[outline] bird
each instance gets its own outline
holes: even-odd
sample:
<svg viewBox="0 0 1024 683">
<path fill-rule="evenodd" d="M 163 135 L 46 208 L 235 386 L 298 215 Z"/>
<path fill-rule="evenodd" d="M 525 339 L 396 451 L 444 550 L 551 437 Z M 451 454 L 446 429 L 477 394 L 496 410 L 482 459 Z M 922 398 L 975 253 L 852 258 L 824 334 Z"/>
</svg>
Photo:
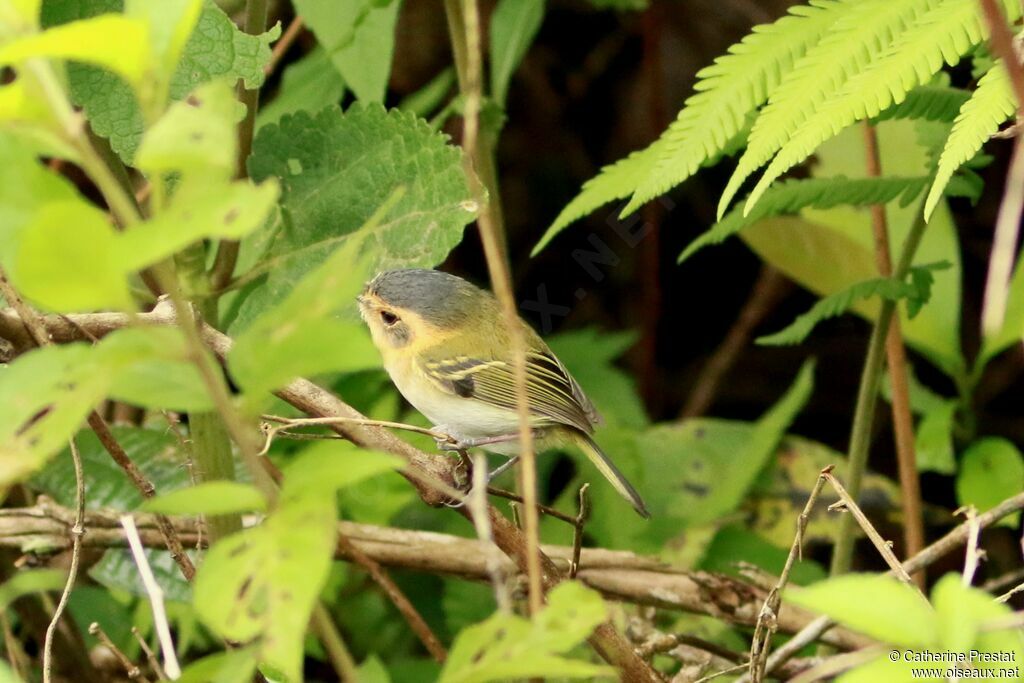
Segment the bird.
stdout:
<svg viewBox="0 0 1024 683">
<path fill-rule="evenodd" d="M 432 269 L 401 269 L 379 272 L 366 285 L 357 299 L 359 310 L 382 357 L 384 368 L 403 397 L 432 423 L 439 434 L 447 435 L 449 448 L 460 450 L 478 447 L 511 458 L 491 475 L 491 479 L 518 460 L 520 446 L 513 345 L 501 306 L 492 293 L 454 275 Z M 645 519 L 651 517 L 643 498 L 593 439 L 594 428 L 603 423 L 598 411 L 571 374 L 532 327 L 516 316 L 525 343 L 527 414 L 539 449 L 569 445 L 578 447 L 623 498 Z"/>
</svg>

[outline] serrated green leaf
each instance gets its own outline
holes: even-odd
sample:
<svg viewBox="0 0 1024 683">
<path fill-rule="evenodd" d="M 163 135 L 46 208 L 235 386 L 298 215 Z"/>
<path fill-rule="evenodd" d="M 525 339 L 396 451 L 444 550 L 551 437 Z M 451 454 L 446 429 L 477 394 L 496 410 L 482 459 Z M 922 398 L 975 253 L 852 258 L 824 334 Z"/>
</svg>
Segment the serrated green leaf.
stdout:
<svg viewBox="0 0 1024 683">
<path fill-rule="evenodd" d="M 912 587 L 892 577 L 880 575 L 850 574 L 837 577 L 800 589 L 791 588 L 785 592 L 784 601 L 828 616 L 843 625 L 888 644 L 907 647 L 926 648 L 935 644 L 938 634 L 938 625 L 935 613 L 925 598 Z"/>
<path fill-rule="evenodd" d="M 443 683 L 476 683 L 542 676 L 569 678 L 588 678 L 610 676 L 614 673 L 607 667 L 561 656 L 585 639 L 595 627 L 606 619 L 606 609 L 598 593 L 575 582 L 565 581 L 548 594 L 548 604 L 532 622 L 512 614 L 496 614 L 482 623 L 465 629 L 456 638 L 439 680 Z"/>
<path fill-rule="evenodd" d="M 955 120 L 961 107 L 971 98 L 971 92 L 963 89 L 937 84 L 921 85 L 907 93 L 905 99 L 886 108 L 871 120 L 876 124 L 885 120 L 909 118 L 917 120 L 951 122 Z"/>
<path fill-rule="evenodd" d="M 957 501 L 960 506 L 973 505 L 980 511 L 987 510 L 1007 498 L 1024 490 L 1024 456 L 1012 442 L 1004 438 L 988 437 L 973 442 L 962 456 L 956 483 Z M 1019 513 L 1015 513 L 999 522 L 1016 528 Z"/>
<path fill-rule="evenodd" d="M 970 48 L 981 41 L 987 33 L 976 3 L 971 0 L 947 0 L 930 7 L 923 3 L 924 9 L 886 45 L 885 50 L 852 76 L 801 121 L 794 131 L 780 146 L 777 153 L 746 201 L 745 210 L 749 210 L 771 184 L 786 171 L 809 157 L 820 144 L 857 121 L 875 116 L 894 103 L 900 102 L 913 87 L 927 83 L 946 64 L 955 65 Z M 1019 2 L 1004 3 L 1011 12 L 1011 21 L 1020 15 Z"/>
<path fill-rule="evenodd" d="M 281 34 L 279 25 L 258 36 L 243 33 L 212 0 L 204 0 L 201 11 L 169 82 L 169 97 L 174 100 L 182 100 L 200 84 L 220 77 L 230 81 L 242 79 L 248 89 L 259 87 L 265 78 L 263 68 L 271 55 L 270 44 Z M 68 78 L 72 100 L 84 109 L 93 131 L 98 135 L 109 139 L 112 147 L 126 164 L 131 164 L 145 128 L 145 121 L 138 102 L 130 86 L 109 71 L 88 64 L 68 64 Z M 106 12 L 122 11 L 123 0 L 80 0 L 76 2 L 47 2 L 43 8 L 43 25 L 52 26 Z M 176 31 L 166 37 L 168 49 L 160 59 L 170 59 L 176 42 L 182 38 Z"/>
<path fill-rule="evenodd" d="M 416 116 L 396 110 L 386 111 L 378 105 L 354 106 L 344 113 L 332 108 L 312 116 L 302 112 L 284 117 L 280 123 L 266 126 L 258 134 L 248 168 L 254 181 L 276 176 L 282 185 L 283 230 L 268 226 L 252 235 L 252 242 L 267 244 L 265 258 L 244 279 L 257 281 L 240 305 L 238 316 L 231 326 L 233 335 L 246 327 L 261 313 L 284 298 L 302 277 L 321 264 L 378 210 L 401 187 L 405 191 L 389 208 L 366 246 L 371 270 L 436 266 L 461 239 L 463 228 L 474 216 L 476 206 L 470 202 L 459 151 Z"/>
<path fill-rule="evenodd" d="M 185 466 L 188 457 L 175 437 L 167 428 L 158 428 L 111 425 L 111 432 L 133 463 L 153 485 L 159 494 L 189 486 L 189 475 Z M 107 452 L 91 430 L 85 429 L 78 433 L 76 440 L 83 466 L 87 510 L 105 509 L 127 512 L 138 507 L 144 499 Z M 73 508 L 75 501 L 75 477 L 70 454 L 65 444 L 65 449 L 31 480 L 32 487 L 46 494 L 62 505 Z"/>
<path fill-rule="evenodd" d="M 938 4 L 940 0 L 867 0 L 862 2 L 844 3 L 839 16 L 820 40 L 806 51 L 781 78 L 751 129 L 747 147 L 719 200 L 718 215 L 720 219 L 746 179 L 772 157 L 816 110 L 819 105 L 837 92 L 851 76 L 862 70 L 879 53 L 878 46 L 888 45 L 894 36 L 905 30 L 917 16 Z"/>
<path fill-rule="evenodd" d="M 72 22 L 37 33 L 17 37 L 0 46 L 0 64 L 17 64 L 34 57 L 40 57 L 73 60 L 104 67 L 125 78 L 130 83 L 138 85 L 150 67 L 149 26 L 141 20 L 115 14 L 107 14 Z"/>
<path fill-rule="evenodd" d="M 329 54 L 318 46 L 308 55 L 286 67 L 282 73 L 281 84 L 275 96 L 266 104 L 261 104 L 256 121 L 257 130 L 270 123 L 277 123 L 284 114 L 293 113 L 299 111 L 316 112 L 328 106 L 339 104 L 345 92 L 344 80 L 331 64 Z"/>
<path fill-rule="evenodd" d="M 819 300 L 810 310 L 800 316 L 784 329 L 771 335 L 759 337 L 756 342 L 763 345 L 793 345 L 801 343 L 819 322 L 842 314 L 851 309 L 856 301 L 876 296 L 889 301 L 907 300 L 908 315 L 912 318 L 931 297 L 932 271 L 945 269 L 949 267 L 948 263 L 913 266 L 909 274 L 910 282 L 897 280 L 893 278 L 877 278 L 857 283 L 846 289 Z"/>
<path fill-rule="evenodd" d="M 804 208 L 829 209 L 838 206 L 865 206 L 885 203 L 898 199 L 901 204 L 907 204 L 922 192 L 930 179 L 924 176 L 915 177 L 848 178 L 844 176 L 783 181 L 766 192 L 759 203 L 748 214 L 741 208 L 736 208 L 687 246 L 677 259 L 680 264 L 706 246 L 720 243 L 758 221 L 771 216 L 797 213 Z"/>
<path fill-rule="evenodd" d="M 394 32 L 400 0 L 295 0 L 296 12 L 301 15 L 329 56 L 335 67 L 361 102 L 383 102 L 390 73 L 394 42 Z"/>
<path fill-rule="evenodd" d="M 80 200 L 50 202 L 40 207 L 21 233 L 13 263 L 11 278 L 26 297 L 47 310 L 65 312 L 111 308 L 122 310 L 132 309 L 133 305 L 123 268 L 117 259 L 114 248 L 115 234 L 104 212 Z"/>
<path fill-rule="evenodd" d="M 929 216 L 941 197 L 954 172 L 978 153 L 982 146 L 1018 108 L 1006 71 L 1001 62 L 996 62 L 981 79 L 970 99 L 961 108 L 939 160 L 936 177 L 926 200 L 925 215 Z"/>
<path fill-rule="evenodd" d="M 543 0 L 500 0 L 491 16 L 489 33 L 490 41 L 491 96 L 499 106 L 504 108 L 511 76 L 522 60 L 540 27 L 545 11 L 545 4 Z"/>
<path fill-rule="evenodd" d="M 192 486 L 163 494 L 146 501 L 140 506 L 140 510 L 171 515 L 219 515 L 257 511 L 261 512 L 267 510 L 267 501 L 260 491 L 252 485 L 226 480 L 197 483 Z"/>
</svg>

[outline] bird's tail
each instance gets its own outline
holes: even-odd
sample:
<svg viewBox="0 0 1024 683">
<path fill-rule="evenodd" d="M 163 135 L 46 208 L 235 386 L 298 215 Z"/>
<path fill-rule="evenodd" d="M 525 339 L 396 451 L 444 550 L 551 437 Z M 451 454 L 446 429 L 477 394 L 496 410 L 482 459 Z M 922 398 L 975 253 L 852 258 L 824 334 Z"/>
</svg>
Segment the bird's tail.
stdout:
<svg viewBox="0 0 1024 683">
<path fill-rule="evenodd" d="M 618 493 L 629 502 L 637 513 L 645 519 L 650 519 L 650 514 L 641 496 L 598 445 L 590 436 L 582 432 L 572 430 L 574 443 L 582 450 L 601 473 L 613 486 Z"/>
</svg>

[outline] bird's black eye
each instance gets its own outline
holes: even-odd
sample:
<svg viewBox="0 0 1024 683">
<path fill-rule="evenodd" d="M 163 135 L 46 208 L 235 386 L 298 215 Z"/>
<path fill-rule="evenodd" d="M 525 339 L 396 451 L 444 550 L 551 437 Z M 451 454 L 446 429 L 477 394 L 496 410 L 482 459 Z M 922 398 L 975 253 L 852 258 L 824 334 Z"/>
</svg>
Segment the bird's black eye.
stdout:
<svg viewBox="0 0 1024 683">
<path fill-rule="evenodd" d="M 381 311 L 380 316 L 385 325 L 391 326 L 398 322 L 398 318 L 399 317 L 388 311 Z"/>
</svg>

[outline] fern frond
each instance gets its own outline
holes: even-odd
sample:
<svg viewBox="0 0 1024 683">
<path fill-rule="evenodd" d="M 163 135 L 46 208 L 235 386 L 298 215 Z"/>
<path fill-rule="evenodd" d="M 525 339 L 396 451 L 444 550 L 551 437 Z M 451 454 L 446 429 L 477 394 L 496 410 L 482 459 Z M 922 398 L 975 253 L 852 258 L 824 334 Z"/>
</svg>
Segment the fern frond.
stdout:
<svg viewBox="0 0 1024 683">
<path fill-rule="evenodd" d="M 1017 109 L 1017 104 L 1005 69 L 1001 61 L 997 61 L 981 79 L 971 98 L 962 107 L 939 159 L 936 177 L 925 202 L 925 216 L 929 217 L 940 199 L 954 172 L 962 165 L 974 157 L 982 146 Z"/>
<path fill-rule="evenodd" d="M 938 85 L 924 85 L 911 90 L 902 102 L 892 105 L 873 118 L 874 123 L 896 119 L 908 119 L 947 122 L 953 122 L 964 104 L 971 97 L 971 92 L 960 88 Z"/>
<path fill-rule="evenodd" d="M 720 218 L 746 179 L 772 157 L 789 139 L 799 126 L 813 114 L 818 105 L 840 89 L 851 75 L 861 72 L 921 14 L 939 4 L 940 0 L 861 0 L 846 6 L 846 10 L 821 41 L 807 52 L 774 90 L 751 130 L 747 150 L 741 158 L 720 199 L 718 213 Z"/>
<path fill-rule="evenodd" d="M 837 93 L 821 104 L 781 148 L 764 173 L 747 200 L 748 211 L 775 179 L 810 156 L 818 146 L 857 121 L 869 118 L 904 100 L 911 89 L 929 82 L 944 64 L 954 65 L 976 44 L 983 40 L 987 32 L 975 0 L 943 0 L 939 5 L 920 15 L 886 48 L 885 52 L 862 71 L 849 79 Z M 1020 13 L 1018 0 L 1002 0 L 1012 21 Z"/>
<path fill-rule="evenodd" d="M 771 188 L 748 215 L 744 215 L 742 208 L 738 207 L 687 246 L 678 259 L 680 264 L 705 246 L 720 243 L 757 221 L 770 216 L 795 213 L 804 208 L 826 209 L 841 205 L 861 206 L 885 203 L 899 198 L 902 206 L 907 205 L 924 190 L 930 181 L 930 177 L 893 177 L 849 179 L 843 176 L 784 181 Z"/>
<path fill-rule="evenodd" d="M 628 196 L 653 163 L 657 150 L 658 140 L 647 148 L 632 153 L 616 162 L 602 168 L 598 175 L 585 182 L 579 194 L 565 206 L 531 252 L 531 256 L 535 256 L 559 233 L 568 225 L 607 203 Z"/>
<path fill-rule="evenodd" d="M 789 14 L 770 24 L 757 26 L 743 39 L 729 48 L 728 53 L 697 74 L 696 93 L 689 98 L 675 120 L 657 141 L 658 155 L 623 212 L 627 214 L 693 175 L 704 161 L 718 154 L 733 136 L 744 127 L 747 115 L 763 103 L 796 61 L 821 38 L 847 9 L 848 2 L 836 0 L 813 0 L 810 5 L 798 5 L 790 8 Z"/>
<path fill-rule="evenodd" d="M 799 316 L 788 326 L 779 332 L 757 338 L 756 343 L 762 345 L 793 345 L 801 343 L 819 322 L 836 317 L 851 309 L 856 302 L 876 296 L 890 301 L 907 300 L 908 316 L 913 318 L 930 298 L 934 271 L 950 268 L 948 261 L 912 267 L 909 274 L 909 282 L 887 277 L 870 279 L 856 283 L 845 289 L 821 299 L 805 313 Z"/>
</svg>

